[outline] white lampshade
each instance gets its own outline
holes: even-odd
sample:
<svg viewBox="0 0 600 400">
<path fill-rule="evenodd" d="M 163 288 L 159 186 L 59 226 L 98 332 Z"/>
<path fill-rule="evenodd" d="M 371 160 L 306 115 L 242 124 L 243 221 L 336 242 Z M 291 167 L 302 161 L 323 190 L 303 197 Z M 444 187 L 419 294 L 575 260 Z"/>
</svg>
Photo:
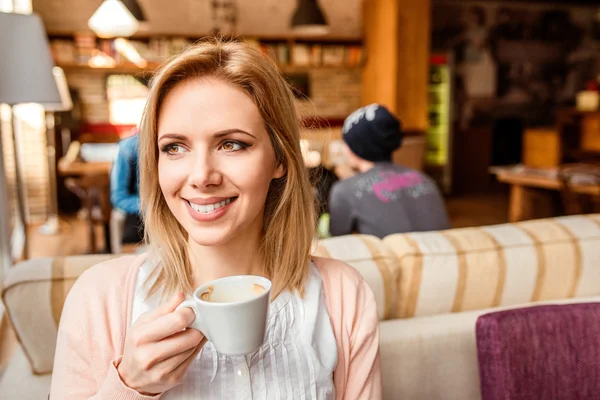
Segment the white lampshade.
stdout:
<svg viewBox="0 0 600 400">
<path fill-rule="evenodd" d="M 120 37 L 127 37 L 132 35 L 139 29 L 139 22 L 120 0 L 105 0 L 95 12 L 89 20 L 88 25 L 98 36 L 103 38 Z"/>
</svg>

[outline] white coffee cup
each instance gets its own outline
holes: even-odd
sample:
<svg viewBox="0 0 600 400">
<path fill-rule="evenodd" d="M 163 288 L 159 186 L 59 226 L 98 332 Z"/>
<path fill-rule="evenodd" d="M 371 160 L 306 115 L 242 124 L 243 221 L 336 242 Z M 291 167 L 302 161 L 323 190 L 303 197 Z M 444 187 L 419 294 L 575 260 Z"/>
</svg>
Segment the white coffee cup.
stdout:
<svg viewBox="0 0 600 400">
<path fill-rule="evenodd" d="M 194 291 L 193 298 L 182 302 L 177 308 L 188 307 L 195 311 L 196 317 L 190 327 L 199 330 L 214 345 L 217 352 L 226 355 L 234 356 L 250 354 L 258 350 L 263 343 L 267 324 L 271 287 L 271 281 L 263 277 L 250 275 L 240 275 L 227 277 L 207 282 Z"/>
</svg>

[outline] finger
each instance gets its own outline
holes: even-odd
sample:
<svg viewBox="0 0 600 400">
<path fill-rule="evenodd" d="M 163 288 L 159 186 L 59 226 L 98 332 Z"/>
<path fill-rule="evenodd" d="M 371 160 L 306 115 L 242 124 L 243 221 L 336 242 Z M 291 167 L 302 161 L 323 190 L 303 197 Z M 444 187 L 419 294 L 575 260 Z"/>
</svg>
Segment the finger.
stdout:
<svg viewBox="0 0 600 400">
<path fill-rule="evenodd" d="M 156 364 L 153 368 L 156 371 L 158 371 L 159 375 L 165 379 L 175 376 L 177 381 L 182 377 L 186 370 L 202 349 L 207 340 L 204 337 L 201 342 L 197 346 L 175 355 Z M 180 375 L 176 374 L 177 370 Z"/>
<path fill-rule="evenodd" d="M 141 330 L 140 335 L 142 336 L 145 343 L 151 343 L 160 341 L 184 330 L 193 322 L 196 317 L 194 311 L 189 308 L 184 307 L 151 321 L 140 327 Z"/>
<path fill-rule="evenodd" d="M 187 330 L 176 333 L 152 345 L 153 360 L 157 364 L 162 361 L 184 352 L 190 349 L 193 349 L 200 344 L 204 337 L 200 332 L 194 329 L 187 329 Z"/>
<path fill-rule="evenodd" d="M 141 315 L 137 321 L 141 323 L 146 323 L 154 320 L 162 316 L 173 312 L 180 303 L 185 299 L 185 295 L 181 292 L 178 292 L 173 295 L 169 301 L 150 311 Z"/>
<path fill-rule="evenodd" d="M 201 342 L 195 349 L 193 353 L 185 359 L 172 371 L 171 375 L 174 376 L 178 383 L 182 379 L 185 373 L 191 364 L 196 358 L 208 340 L 204 337 Z"/>
<path fill-rule="evenodd" d="M 154 374 L 158 375 L 161 380 L 166 378 L 168 376 L 182 363 L 195 353 L 196 349 L 195 346 L 180 353 L 172 355 L 172 356 L 159 362 L 151 364 L 146 366 L 146 371 L 154 371 Z"/>
</svg>

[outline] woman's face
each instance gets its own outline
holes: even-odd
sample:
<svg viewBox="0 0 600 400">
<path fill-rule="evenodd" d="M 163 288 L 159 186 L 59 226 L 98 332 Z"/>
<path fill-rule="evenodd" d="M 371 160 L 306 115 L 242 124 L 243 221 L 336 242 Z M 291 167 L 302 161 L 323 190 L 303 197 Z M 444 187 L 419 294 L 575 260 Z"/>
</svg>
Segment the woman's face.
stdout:
<svg viewBox="0 0 600 400">
<path fill-rule="evenodd" d="M 196 243 L 207 246 L 224 244 L 235 238 L 258 233 L 262 228 L 266 197 L 272 179 L 282 177 L 285 173 L 283 166 L 277 165 L 273 147 L 258 110 L 251 98 L 233 86 L 216 79 L 207 78 L 187 81 L 176 86 L 165 98 L 158 115 L 158 171 L 161 190 L 172 213 Z"/>
</svg>

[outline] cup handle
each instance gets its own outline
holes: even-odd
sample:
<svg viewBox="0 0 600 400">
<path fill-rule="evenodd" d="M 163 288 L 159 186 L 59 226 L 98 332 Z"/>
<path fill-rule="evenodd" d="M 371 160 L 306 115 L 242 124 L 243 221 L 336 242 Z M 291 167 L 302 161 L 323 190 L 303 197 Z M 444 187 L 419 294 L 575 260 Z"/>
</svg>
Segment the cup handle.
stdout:
<svg viewBox="0 0 600 400">
<path fill-rule="evenodd" d="M 203 325 L 201 316 L 196 307 L 195 300 L 189 300 L 185 300 L 177 306 L 176 310 L 186 307 L 192 309 L 195 315 L 195 320 L 187 327 L 195 329 L 199 331 L 210 341 L 210 339 L 206 333 L 206 328 L 205 330 Z"/>
</svg>

